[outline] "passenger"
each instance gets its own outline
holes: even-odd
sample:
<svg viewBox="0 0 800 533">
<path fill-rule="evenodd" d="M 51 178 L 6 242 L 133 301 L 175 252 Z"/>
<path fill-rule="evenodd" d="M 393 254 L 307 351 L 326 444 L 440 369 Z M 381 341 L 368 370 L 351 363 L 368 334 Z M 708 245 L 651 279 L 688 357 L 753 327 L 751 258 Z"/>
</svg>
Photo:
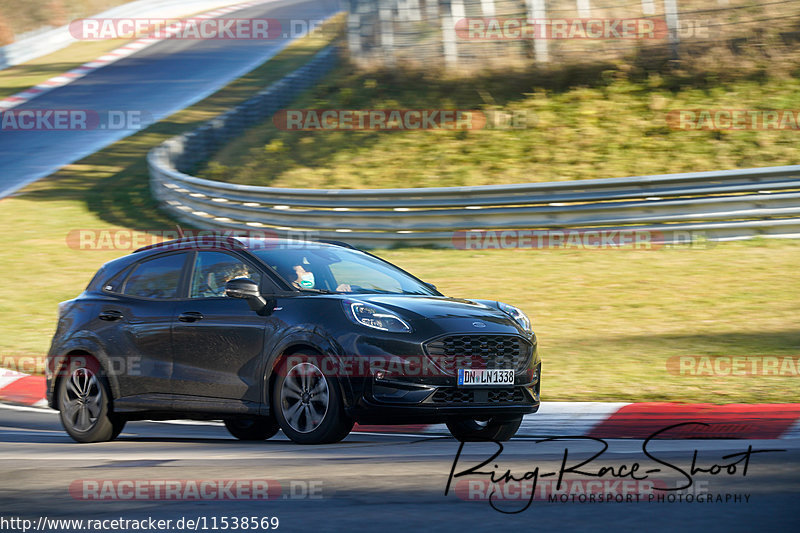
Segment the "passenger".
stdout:
<svg viewBox="0 0 800 533">
<path fill-rule="evenodd" d="M 243 264 L 239 264 L 220 272 L 209 271 L 206 279 L 207 285 L 207 289 L 203 296 L 225 296 L 225 284 L 232 279 L 241 278 L 248 278 L 250 275 L 248 267 Z"/>
</svg>

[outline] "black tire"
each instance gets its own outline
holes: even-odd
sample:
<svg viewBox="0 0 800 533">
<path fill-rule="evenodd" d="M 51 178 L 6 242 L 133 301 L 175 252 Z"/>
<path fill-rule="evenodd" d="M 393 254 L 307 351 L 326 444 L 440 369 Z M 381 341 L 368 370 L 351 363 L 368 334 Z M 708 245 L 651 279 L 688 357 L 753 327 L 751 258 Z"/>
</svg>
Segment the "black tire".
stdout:
<svg viewBox="0 0 800 533">
<path fill-rule="evenodd" d="M 515 435 L 521 424 L 522 416 L 514 417 L 492 417 L 482 421 L 471 419 L 463 419 L 448 421 L 446 424 L 451 433 L 457 440 L 465 442 L 484 441 L 495 441 L 499 442 L 506 441 Z"/>
<path fill-rule="evenodd" d="M 81 356 L 70 359 L 63 369 L 64 374 L 58 382 L 58 386 L 56 391 L 61 422 L 66 432 L 78 443 L 88 443 L 110 441 L 120 434 L 125 424 L 125 419 L 114 414 L 111 405 L 111 395 L 108 381 L 97 361 L 90 356 Z"/>
<path fill-rule="evenodd" d="M 251 441 L 259 441 L 268 439 L 272 437 L 279 431 L 280 427 L 274 419 L 270 417 L 253 417 L 255 418 L 237 419 L 228 419 L 224 420 L 225 426 L 231 435 L 240 440 Z"/>
<path fill-rule="evenodd" d="M 127 420 L 119 415 L 112 415 L 111 418 L 114 429 L 111 436 L 110 440 L 115 440 L 122 432 L 126 424 Z"/>
<path fill-rule="evenodd" d="M 339 442 L 349 434 L 354 424 L 354 420 L 345 414 L 339 383 L 332 377 L 324 375 L 311 356 L 304 361 L 302 354 L 295 354 L 291 357 L 292 363 L 283 362 L 278 368 L 272 393 L 272 407 L 276 420 L 285 434 L 293 441 L 300 444 L 322 444 Z"/>
</svg>

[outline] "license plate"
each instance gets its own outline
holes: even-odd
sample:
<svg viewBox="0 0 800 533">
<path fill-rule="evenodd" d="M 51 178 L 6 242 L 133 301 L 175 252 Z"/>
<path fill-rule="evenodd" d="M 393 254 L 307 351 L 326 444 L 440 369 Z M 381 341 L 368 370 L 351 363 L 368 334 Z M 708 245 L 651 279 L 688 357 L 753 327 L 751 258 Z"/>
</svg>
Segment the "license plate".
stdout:
<svg viewBox="0 0 800 533">
<path fill-rule="evenodd" d="M 509 387 L 514 385 L 514 369 L 466 369 L 462 368 L 458 370 L 458 387 L 502 386 Z"/>
</svg>

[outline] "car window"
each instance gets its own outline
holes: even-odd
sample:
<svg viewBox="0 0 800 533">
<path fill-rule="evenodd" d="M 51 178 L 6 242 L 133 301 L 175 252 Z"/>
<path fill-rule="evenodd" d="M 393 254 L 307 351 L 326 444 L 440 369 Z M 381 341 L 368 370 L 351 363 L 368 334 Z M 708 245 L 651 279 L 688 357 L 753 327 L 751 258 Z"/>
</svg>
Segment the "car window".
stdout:
<svg viewBox="0 0 800 533">
<path fill-rule="evenodd" d="M 127 267 L 115 275 L 101 286 L 104 291 L 117 293 L 121 293 L 125 281 L 128 275 L 134 267 L 134 265 Z"/>
<path fill-rule="evenodd" d="M 342 261 L 330 265 L 330 271 L 334 278 L 338 290 L 346 292 L 352 292 L 354 287 L 360 287 L 369 291 L 372 290 L 398 293 L 402 291 L 402 286 L 397 280 L 382 272 L 376 270 L 365 264 L 347 260 Z"/>
<path fill-rule="evenodd" d="M 123 290 L 124 295 L 152 298 L 174 298 L 178 296 L 178 287 L 186 257 L 186 253 L 180 253 L 160 257 L 139 263 L 128 277 Z"/>
<path fill-rule="evenodd" d="M 190 298 L 225 297 L 225 285 L 227 281 L 241 277 L 249 278 L 260 285 L 261 281 L 260 273 L 239 259 L 226 253 L 205 251 L 197 253 L 194 266 L 190 291 Z"/>
</svg>

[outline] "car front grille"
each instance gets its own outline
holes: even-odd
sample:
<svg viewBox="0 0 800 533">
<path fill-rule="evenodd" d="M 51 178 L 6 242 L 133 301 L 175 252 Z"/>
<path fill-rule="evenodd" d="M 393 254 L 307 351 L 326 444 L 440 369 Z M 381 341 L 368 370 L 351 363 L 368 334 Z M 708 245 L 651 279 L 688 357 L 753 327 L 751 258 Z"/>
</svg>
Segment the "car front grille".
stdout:
<svg viewBox="0 0 800 533">
<path fill-rule="evenodd" d="M 533 346 L 523 338 L 512 335 L 468 335 L 451 335 L 430 341 L 425 344 L 426 353 L 432 357 L 439 367 L 454 376 L 458 368 L 511 368 L 519 372 L 525 369 L 531 356 Z"/>
<path fill-rule="evenodd" d="M 509 404 L 530 403 L 521 387 L 511 389 L 469 390 L 454 388 L 440 388 L 435 392 L 430 401 L 436 404 Z"/>
</svg>

